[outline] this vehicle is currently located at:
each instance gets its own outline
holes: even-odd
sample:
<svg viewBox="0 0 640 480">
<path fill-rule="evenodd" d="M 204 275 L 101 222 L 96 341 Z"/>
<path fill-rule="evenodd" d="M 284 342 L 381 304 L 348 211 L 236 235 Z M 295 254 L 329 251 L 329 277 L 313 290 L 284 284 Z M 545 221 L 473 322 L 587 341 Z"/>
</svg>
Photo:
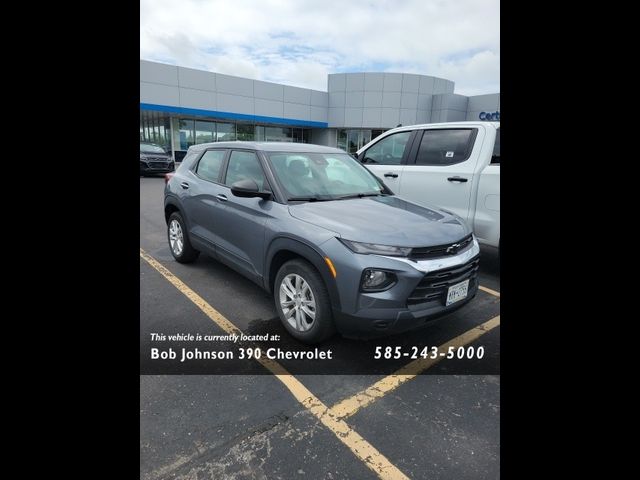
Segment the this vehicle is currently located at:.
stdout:
<svg viewBox="0 0 640 480">
<path fill-rule="evenodd" d="M 471 230 L 459 216 L 433 207 L 417 205 L 397 197 L 384 183 L 348 154 L 336 148 L 306 144 L 270 142 L 220 142 L 192 146 L 165 188 L 164 208 L 169 246 L 175 259 L 182 263 L 192 262 L 202 252 L 233 268 L 271 293 L 280 319 L 291 335 L 304 343 L 318 343 L 332 336 L 336 330 L 349 337 L 368 337 L 407 331 L 427 324 L 430 320 L 458 309 L 474 297 L 478 288 L 479 245 Z"/>
</svg>

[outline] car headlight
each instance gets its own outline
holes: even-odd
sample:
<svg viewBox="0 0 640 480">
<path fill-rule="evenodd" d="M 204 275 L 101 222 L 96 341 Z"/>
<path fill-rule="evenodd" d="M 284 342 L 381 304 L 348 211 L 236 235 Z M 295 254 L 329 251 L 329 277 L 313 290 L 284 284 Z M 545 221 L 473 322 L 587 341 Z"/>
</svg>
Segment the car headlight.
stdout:
<svg viewBox="0 0 640 480">
<path fill-rule="evenodd" d="M 407 257 L 410 253 L 412 249 L 409 247 L 400 247 L 367 243 L 357 242 L 339 238 L 340 241 L 351 250 L 356 253 L 365 254 L 374 254 L 390 256 Z"/>
</svg>

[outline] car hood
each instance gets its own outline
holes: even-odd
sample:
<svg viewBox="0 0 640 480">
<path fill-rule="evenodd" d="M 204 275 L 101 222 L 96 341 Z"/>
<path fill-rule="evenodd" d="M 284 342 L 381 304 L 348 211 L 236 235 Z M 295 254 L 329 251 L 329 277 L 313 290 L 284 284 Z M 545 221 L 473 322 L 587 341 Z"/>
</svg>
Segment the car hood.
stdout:
<svg viewBox="0 0 640 480">
<path fill-rule="evenodd" d="M 471 232 L 463 220 L 459 217 L 436 208 L 427 208 L 404 200 L 395 196 L 380 196 L 321 202 L 309 202 L 289 206 L 289 212 L 295 218 L 335 232 L 345 239 L 361 242 L 406 247 L 418 247 L 438 245 L 456 242 Z"/>
<path fill-rule="evenodd" d="M 157 153 L 158 154 L 152 153 L 142 153 L 141 151 L 140 156 L 141 159 L 146 159 L 150 158 L 159 159 L 170 160 L 171 156 L 167 154 Z"/>
</svg>

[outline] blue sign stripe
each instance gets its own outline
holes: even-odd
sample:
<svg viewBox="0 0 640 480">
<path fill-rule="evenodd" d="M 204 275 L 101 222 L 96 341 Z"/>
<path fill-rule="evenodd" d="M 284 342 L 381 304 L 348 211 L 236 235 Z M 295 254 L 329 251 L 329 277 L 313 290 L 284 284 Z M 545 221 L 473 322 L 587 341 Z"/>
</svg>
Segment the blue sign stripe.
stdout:
<svg viewBox="0 0 640 480">
<path fill-rule="evenodd" d="M 190 115 L 213 117 L 225 119 L 239 120 L 257 122 L 279 124 L 291 126 L 299 126 L 321 128 L 327 128 L 329 123 L 274 117 L 234 113 L 181 107 L 152 104 L 144 103 L 140 103 L 140 110 L 147 110 Z"/>
</svg>

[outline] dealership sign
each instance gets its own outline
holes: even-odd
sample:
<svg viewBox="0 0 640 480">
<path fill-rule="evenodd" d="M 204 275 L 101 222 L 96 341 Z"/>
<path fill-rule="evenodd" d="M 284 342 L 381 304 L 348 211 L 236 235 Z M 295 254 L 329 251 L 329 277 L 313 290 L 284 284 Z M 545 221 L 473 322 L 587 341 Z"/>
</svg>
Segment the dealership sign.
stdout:
<svg viewBox="0 0 640 480">
<path fill-rule="evenodd" d="M 479 116 L 480 120 L 491 121 L 500 121 L 500 113 L 499 111 L 493 112 L 486 112 L 482 111 L 484 112 L 480 112 Z"/>
</svg>

